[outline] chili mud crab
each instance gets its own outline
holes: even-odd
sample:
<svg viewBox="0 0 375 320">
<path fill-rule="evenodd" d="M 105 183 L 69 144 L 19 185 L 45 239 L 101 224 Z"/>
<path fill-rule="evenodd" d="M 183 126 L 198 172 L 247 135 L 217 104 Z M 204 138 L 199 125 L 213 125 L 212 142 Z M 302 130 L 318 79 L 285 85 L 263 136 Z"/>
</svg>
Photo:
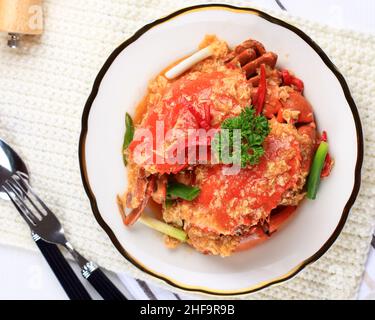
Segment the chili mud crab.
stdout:
<svg viewBox="0 0 375 320">
<path fill-rule="evenodd" d="M 318 138 L 312 107 L 303 95 L 304 83 L 288 71 L 276 67 L 277 55 L 266 50 L 260 42 L 250 39 L 231 50 L 226 43 L 213 36 L 207 36 L 200 47 L 212 46 L 214 54 L 194 66 L 176 79 L 168 80 L 162 73 L 150 83 L 148 94 L 144 101 L 147 107 L 140 121 L 136 123 L 135 138 L 125 152 L 128 158 L 129 189 L 121 198 L 121 204 L 133 210 L 125 219 L 125 224 L 130 225 L 137 220 L 150 199 L 159 204 L 162 211 L 162 219 L 167 223 L 182 229 L 187 233 L 189 244 L 202 253 L 226 256 L 235 251 L 250 247 L 266 239 L 282 225 L 292 213 L 305 194 L 304 186 L 310 169 Z M 211 136 L 200 140 L 192 137 L 191 129 L 218 130 L 225 119 L 239 116 L 244 108 L 252 104 L 258 114 L 268 118 L 270 133 L 263 142 L 264 154 L 257 165 L 244 167 L 235 175 L 223 175 L 224 164 L 213 164 L 210 157 L 192 162 L 188 151 L 179 163 L 168 161 L 176 156 L 176 147 L 183 145 L 185 149 L 204 147 L 211 149 Z M 169 203 L 167 197 L 167 188 L 170 181 L 199 188 L 200 194 L 193 200 L 175 199 Z M 140 139 L 137 135 L 141 129 L 147 129 L 151 134 Z M 148 151 L 138 151 L 142 144 L 150 146 Z M 165 136 L 161 144 L 155 138 L 161 133 Z M 168 238 L 169 245 L 177 243 Z"/>
</svg>

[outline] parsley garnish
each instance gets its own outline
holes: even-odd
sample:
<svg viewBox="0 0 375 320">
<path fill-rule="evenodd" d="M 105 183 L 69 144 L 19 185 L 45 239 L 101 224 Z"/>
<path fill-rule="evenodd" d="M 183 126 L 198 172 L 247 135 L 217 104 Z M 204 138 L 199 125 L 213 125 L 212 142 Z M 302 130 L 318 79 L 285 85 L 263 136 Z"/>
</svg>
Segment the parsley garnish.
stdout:
<svg viewBox="0 0 375 320">
<path fill-rule="evenodd" d="M 236 158 L 240 160 L 242 169 L 248 165 L 253 165 L 258 164 L 261 157 L 264 153 L 264 149 L 262 143 L 269 133 L 270 129 L 269 128 L 268 121 L 264 116 L 256 115 L 255 110 L 251 107 L 245 107 L 239 116 L 226 119 L 221 125 L 221 131 L 215 135 L 213 142 L 213 146 L 220 162 L 226 163 L 225 156 L 226 154 L 233 159 Z M 234 130 L 240 129 L 241 146 L 236 148 L 234 145 L 235 135 Z"/>
</svg>

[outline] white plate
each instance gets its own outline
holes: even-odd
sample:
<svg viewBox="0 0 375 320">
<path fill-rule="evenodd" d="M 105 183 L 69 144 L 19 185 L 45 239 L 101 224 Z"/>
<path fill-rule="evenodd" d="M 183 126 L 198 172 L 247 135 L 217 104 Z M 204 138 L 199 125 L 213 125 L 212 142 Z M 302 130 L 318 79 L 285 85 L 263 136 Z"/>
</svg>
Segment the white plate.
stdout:
<svg viewBox="0 0 375 320">
<path fill-rule="evenodd" d="M 257 10 L 224 6 L 203 5 L 198 7 L 184 9 L 144 27 L 113 52 L 98 75 L 84 111 L 82 122 L 83 126 L 80 143 L 80 162 L 83 181 L 96 218 L 121 253 L 138 268 L 179 288 L 219 295 L 230 295 L 248 293 L 290 278 L 311 262 L 317 260 L 332 244 L 340 232 L 358 192 L 363 152 L 362 132 L 357 110 L 344 79 L 321 49 L 305 33 L 290 25 Z M 194 51 L 205 34 L 215 34 L 233 46 L 250 37 L 261 41 L 267 49 L 278 54 L 278 65 L 293 70 L 305 83 L 305 96 L 312 103 L 319 128 L 328 130 L 330 142 L 330 151 L 336 162 L 332 175 L 321 184 L 316 201 L 304 201 L 291 221 L 268 241 L 251 250 L 235 254 L 227 258 L 203 255 L 184 245 L 174 251 L 165 248 L 161 235 L 140 224 L 128 229 L 123 226 L 116 204 L 115 197 L 126 189 L 127 183 L 121 152 L 124 129 L 124 112 L 134 113 L 135 106 L 145 94 L 148 82 L 171 62 Z"/>
</svg>

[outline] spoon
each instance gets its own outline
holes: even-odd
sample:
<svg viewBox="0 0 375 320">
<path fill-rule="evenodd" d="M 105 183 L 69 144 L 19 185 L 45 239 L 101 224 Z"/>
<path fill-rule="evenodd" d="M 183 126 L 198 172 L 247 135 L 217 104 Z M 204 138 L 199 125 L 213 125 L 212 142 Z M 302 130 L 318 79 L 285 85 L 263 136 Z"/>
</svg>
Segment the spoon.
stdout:
<svg viewBox="0 0 375 320">
<path fill-rule="evenodd" d="M 42 239 L 36 234 L 32 232 L 32 237 L 50 266 L 60 283 L 71 300 L 91 300 L 90 296 L 56 245 L 47 242 Z M 0 199 L 6 200 L 10 200 L 10 199 L 3 189 L 2 184 L 9 178 L 18 171 L 24 173 L 28 181 L 29 179 L 28 171 L 24 162 L 21 158 L 4 140 L 0 139 Z"/>
</svg>

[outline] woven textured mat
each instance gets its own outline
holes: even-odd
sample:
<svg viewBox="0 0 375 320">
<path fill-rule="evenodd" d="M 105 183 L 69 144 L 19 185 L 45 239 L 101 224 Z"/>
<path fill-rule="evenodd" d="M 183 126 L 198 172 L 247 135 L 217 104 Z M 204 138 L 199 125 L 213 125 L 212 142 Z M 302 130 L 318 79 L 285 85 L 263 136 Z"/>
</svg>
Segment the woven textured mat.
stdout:
<svg viewBox="0 0 375 320">
<path fill-rule="evenodd" d="M 12 51 L 7 48 L 4 34 L 0 39 L 0 136 L 16 148 L 29 165 L 32 172 L 32 181 L 36 189 L 61 219 L 71 240 L 82 253 L 106 268 L 117 272 L 124 271 L 132 275 L 146 280 L 150 279 L 129 264 L 116 250 L 105 233 L 99 226 L 94 218 L 81 181 L 78 159 L 78 142 L 81 125 L 81 114 L 97 73 L 113 49 L 146 23 L 186 6 L 200 3 L 196 1 L 168 1 L 84 0 L 69 0 L 59 1 L 45 0 L 45 32 L 42 37 L 32 37 L 25 39 L 22 50 Z M 365 158 L 363 167 L 361 192 L 350 214 L 345 228 L 331 249 L 315 263 L 309 266 L 290 281 L 245 297 L 277 299 L 294 298 L 318 299 L 333 298 L 355 298 L 361 278 L 370 242 L 375 219 L 374 201 L 375 189 L 374 167 L 375 163 L 375 115 L 375 37 L 343 30 L 338 30 L 280 13 L 269 12 L 302 29 L 322 47 L 346 78 L 360 113 L 365 133 Z M 0 242 L 35 250 L 26 225 L 15 212 L 10 203 L 0 201 Z M 246 6 L 246 2 L 233 1 L 229 3 Z M 160 286 L 172 288 L 159 281 Z"/>
</svg>

